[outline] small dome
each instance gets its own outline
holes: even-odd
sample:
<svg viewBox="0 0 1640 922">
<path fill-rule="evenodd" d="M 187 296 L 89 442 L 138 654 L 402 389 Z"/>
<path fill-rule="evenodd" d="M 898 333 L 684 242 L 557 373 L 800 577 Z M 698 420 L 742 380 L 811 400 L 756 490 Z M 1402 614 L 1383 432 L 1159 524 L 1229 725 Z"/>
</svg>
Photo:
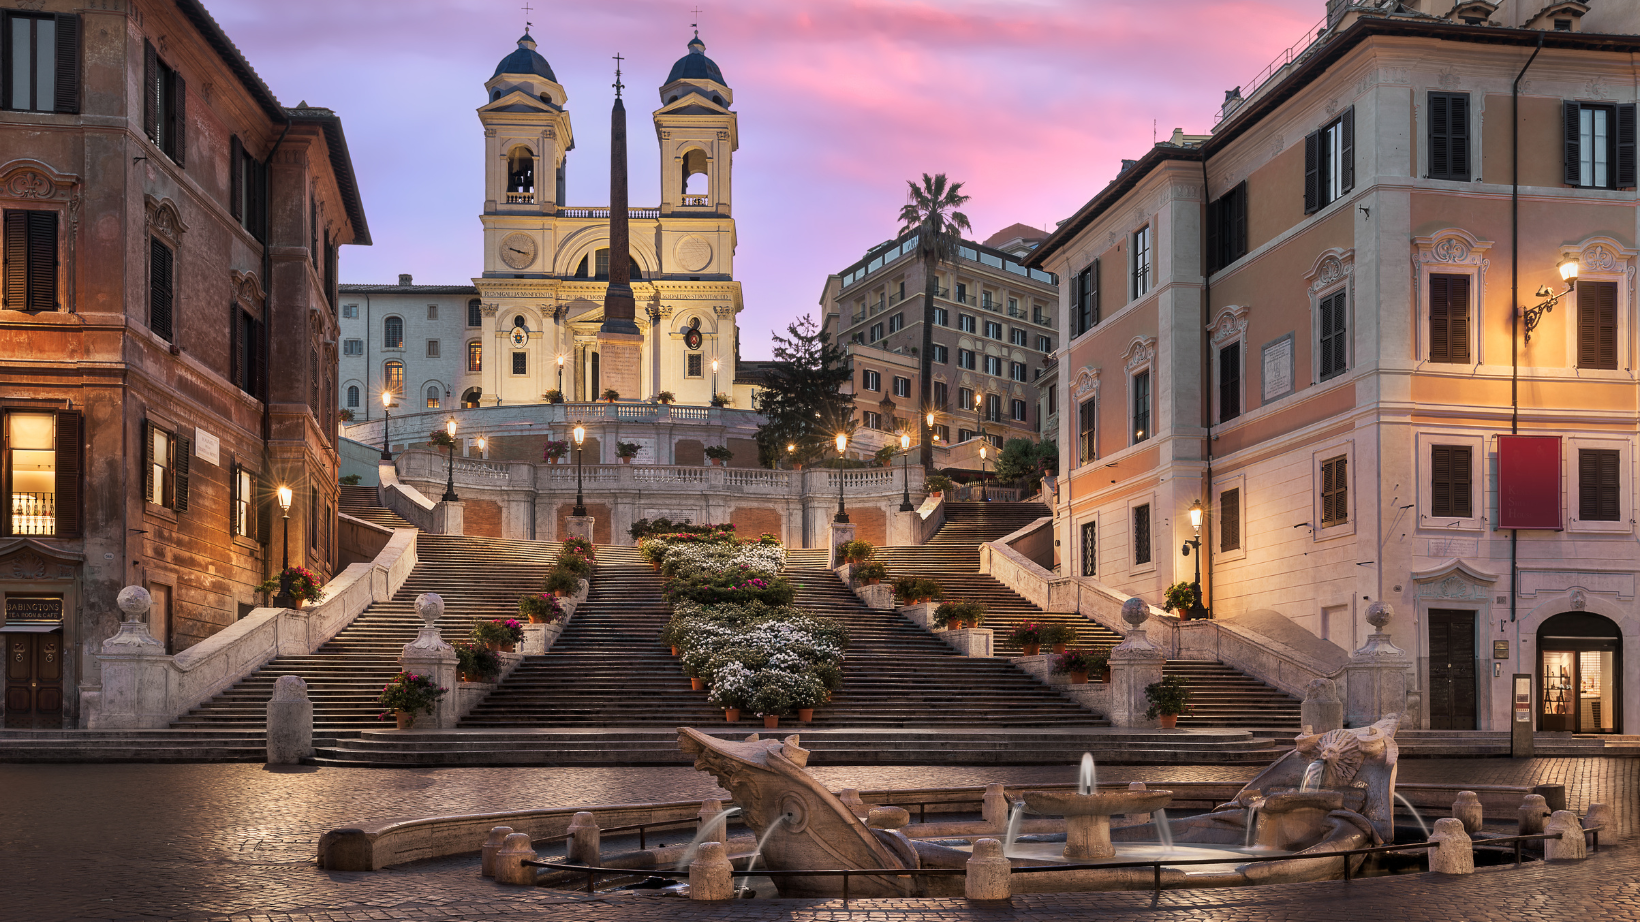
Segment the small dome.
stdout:
<svg viewBox="0 0 1640 922">
<path fill-rule="evenodd" d="M 709 80 L 724 86 L 728 86 L 718 65 L 704 54 L 705 45 L 697 35 L 688 44 L 689 52 L 674 64 L 663 86 L 682 80 Z"/>
<path fill-rule="evenodd" d="M 517 42 L 518 48 L 500 61 L 491 79 L 502 74 L 517 75 L 536 75 L 556 83 L 556 78 L 547 60 L 535 50 L 537 46 L 535 41 L 527 31 Z"/>
</svg>

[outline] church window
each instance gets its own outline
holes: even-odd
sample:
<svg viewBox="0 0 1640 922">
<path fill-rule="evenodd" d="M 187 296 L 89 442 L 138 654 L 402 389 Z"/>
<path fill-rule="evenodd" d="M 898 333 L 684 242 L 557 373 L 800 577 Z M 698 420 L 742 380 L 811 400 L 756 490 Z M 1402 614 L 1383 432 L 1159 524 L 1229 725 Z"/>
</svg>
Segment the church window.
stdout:
<svg viewBox="0 0 1640 922">
<path fill-rule="evenodd" d="M 693 378 L 698 378 L 703 377 L 703 356 L 699 353 L 688 353 L 686 356 L 686 377 Z"/>
<path fill-rule="evenodd" d="M 480 342 L 476 341 L 472 341 L 467 344 L 467 370 L 470 372 L 478 372 L 482 370 L 482 346 Z"/>
<path fill-rule="evenodd" d="M 383 342 L 383 348 L 402 349 L 404 344 L 404 324 L 402 318 L 393 316 L 384 319 Z"/>
<path fill-rule="evenodd" d="M 507 204 L 530 204 L 535 202 L 534 156 L 528 148 L 520 145 L 513 148 L 508 155 L 508 174 L 506 200 Z"/>
<path fill-rule="evenodd" d="M 482 311 L 481 307 L 482 303 L 479 299 L 472 299 L 468 302 L 467 327 L 482 327 Z"/>
<path fill-rule="evenodd" d="M 434 409 L 440 408 L 440 393 L 438 387 L 434 386 L 429 386 L 426 390 L 426 404 L 427 408 Z"/>
<path fill-rule="evenodd" d="M 527 352 L 512 352 L 512 375 L 525 375 L 528 373 L 527 366 Z"/>
<path fill-rule="evenodd" d="M 397 394 L 403 394 L 404 376 L 404 363 L 394 360 L 384 364 L 384 390 Z"/>
</svg>

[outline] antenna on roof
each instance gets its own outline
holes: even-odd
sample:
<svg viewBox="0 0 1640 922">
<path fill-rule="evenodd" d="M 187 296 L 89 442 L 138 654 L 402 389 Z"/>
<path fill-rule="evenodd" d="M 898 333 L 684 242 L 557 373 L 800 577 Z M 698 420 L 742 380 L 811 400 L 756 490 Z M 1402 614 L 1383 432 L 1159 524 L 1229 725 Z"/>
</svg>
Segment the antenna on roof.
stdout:
<svg viewBox="0 0 1640 922">
<path fill-rule="evenodd" d="M 616 79 L 613 85 L 616 90 L 616 95 L 619 99 L 624 85 L 621 81 L 621 70 L 620 65 L 624 58 L 618 53 L 612 58 L 618 62 L 615 75 Z"/>
<path fill-rule="evenodd" d="M 526 35 L 528 33 L 533 24 L 533 23 L 529 21 L 529 16 L 533 9 L 527 1 L 521 8 L 526 14 Z"/>
</svg>

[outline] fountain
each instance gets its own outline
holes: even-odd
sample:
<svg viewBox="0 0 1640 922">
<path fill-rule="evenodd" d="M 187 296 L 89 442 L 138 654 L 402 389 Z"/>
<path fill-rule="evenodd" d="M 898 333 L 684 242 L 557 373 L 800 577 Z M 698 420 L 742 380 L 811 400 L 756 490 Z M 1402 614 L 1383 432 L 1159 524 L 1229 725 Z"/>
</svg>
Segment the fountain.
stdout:
<svg viewBox="0 0 1640 922">
<path fill-rule="evenodd" d="M 1068 861 L 1110 858 L 1117 854 L 1111 839 L 1110 818 L 1112 814 L 1131 813 L 1151 813 L 1164 807 L 1172 801 L 1173 792 L 1147 790 L 1100 793 L 1081 793 L 1028 791 L 1023 795 L 1027 807 L 1035 813 L 1065 816 L 1067 825 L 1067 839 L 1062 855 Z"/>
</svg>

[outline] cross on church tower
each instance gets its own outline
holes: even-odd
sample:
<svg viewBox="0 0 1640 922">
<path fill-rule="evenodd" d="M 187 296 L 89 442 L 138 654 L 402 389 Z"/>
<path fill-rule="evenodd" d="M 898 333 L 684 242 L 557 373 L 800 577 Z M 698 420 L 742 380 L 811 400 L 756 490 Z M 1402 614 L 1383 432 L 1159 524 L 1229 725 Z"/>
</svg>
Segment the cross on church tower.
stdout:
<svg viewBox="0 0 1640 922">
<path fill-rule="evenodd" d="M 624 85 L 621 81 L 621 62 L 625 59 L 618 53 L 612 58 L 617 61 L 616 74 L 615 73 L 616 80 L 613 85 L 616 90 L 616 95 L 619 99 Z"/>
<path fill-rule="evenodd" d="M 698 6 L 691 10 L 695 20 L 691 25 L 694 30 L 697 37 L 698 37 L 698 26 L 701 10 Z"/>
<path fill-rule="evenodd" d="M 526 33 L 528 33 L 533 24 L 529 19 L 529 17 L 533 9 L 527 2 L 520 8 L 526 13 Z"/>
</svg>

